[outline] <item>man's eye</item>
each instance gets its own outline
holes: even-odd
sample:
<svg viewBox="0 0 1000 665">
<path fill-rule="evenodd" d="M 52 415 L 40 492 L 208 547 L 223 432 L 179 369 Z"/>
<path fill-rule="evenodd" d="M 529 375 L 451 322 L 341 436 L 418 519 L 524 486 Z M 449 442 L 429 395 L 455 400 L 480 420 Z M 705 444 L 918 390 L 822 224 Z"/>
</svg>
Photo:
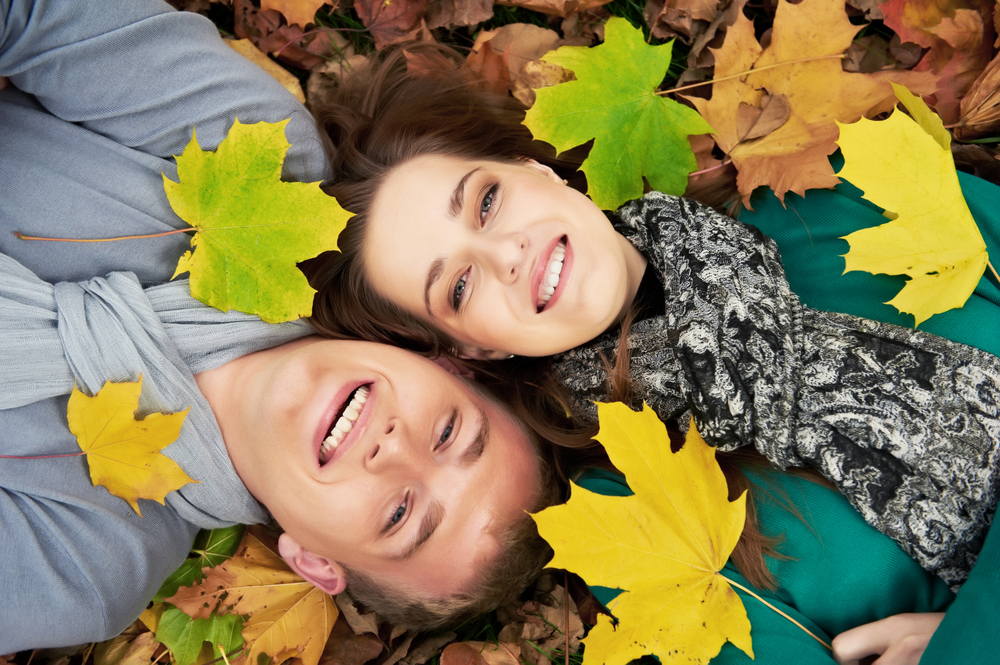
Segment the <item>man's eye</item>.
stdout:
<svg viewBox="0 0 1000 665">
<path fill-rule="evenodd" d="M 405 516 L 407 508 L 407 503 L 404 501 L 395 511 L 390 519 L 390 525 L 393 526 L 396 524 Z"/>
<path fill-rule="evenodd" d="M 451 420 L 445 428 L 440 436 L 437 448 L 439 448 L 447 442 L 451 436 L 454 430 L 455 414 L 453 413 Z"/>
<path fill-rule="evenodd" d="M 494 199 L 498 188 L 498 184 L 493 184 L 484 196 L 481 202 L 480 219 L 481 224 L 484 223 L 492 208 L 494 203 Z"/>
<path fill-rule="evenodd" d="M 467 270 L 457 281 L 453 290 L 452 303 L 453 310 L 457 312 L 462 302 L 463 295 L 466 287 L 469 271 Z"/>
</svg>

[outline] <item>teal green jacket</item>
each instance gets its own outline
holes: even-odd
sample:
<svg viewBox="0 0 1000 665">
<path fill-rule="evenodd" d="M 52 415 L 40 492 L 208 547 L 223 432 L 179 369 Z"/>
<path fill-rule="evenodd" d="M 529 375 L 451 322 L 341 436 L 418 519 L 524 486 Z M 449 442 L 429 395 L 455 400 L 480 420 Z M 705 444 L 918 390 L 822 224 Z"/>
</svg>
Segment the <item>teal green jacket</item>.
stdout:
<svg viewBox="0 0 1000 665">
<path fill-rule="evenodd" d="M 1000 624 L 1000 536 L 994 528 L 970 577 L 956 597 L 940 579 L 922 569 L 891 540 L 866 523 L 843 496 L 819 484 L 792 475 L 766 469 L 747 473 L 754 482 L 760 528 L 767 535 L 784 537 L 777 550 L 784 558 L 766 558 L 780 586 L 776 591 L 754 590 L 826 642 L 845 630 L 900 613 L 948 611 L 920 662 L 928 664 L 992 662 L 998 653 L 993 639 Z M 768 664 L 834 665 L 830 651 L 795 625 L 738 589 L 750 620 L 754 661 L 727 642 L 711 665 Z M 620 476 L 606 472 L 589 470 L 578 481 L 585 488 L 607 495 L 626 495 L 631 493 Z M 615 596 L 618 591 L 594 587 L 595 595 L 605 603 Z M 728 563 L 724 573 L 740 583 L 755 588 Z M 789 502 L 801 514 L 797 516 L 788 507 Z"/>
<path fill-rule="evenodd" d="M 751 198 L 752 210 L 743 210 L 739 216 L 740 221 L 757 227 L 777 243 L 789 285 L 805 304 L 816 309 L 839 312 L 908 327 L 913 327 L 913 315 L 901 314 L 886 302 L 892 299 L 904 285 L 906 277 L 854 271 L 844 274 L 844 256 L 851 246 L 842 237 L 860 229 L 881 225 L 888 221 L 875 206 L 861 198 L 860 190 L 845 182 L 832 190 L 809 190 L 804 197 L 790 193 L 785 196 L 784 205 L 766 188 L 759 189 Z M 1000 286 L 988 270 L 964 307 L 935 315 L 920 325 L 920 329 L 1000 356 Z M 992 264 L 1000 267 L 1000 187 L 960 171 L 959 181 L 967 202 L 984 238 Z M 842 160 L 835 156 L 833 165 L 838 169 Z"/>
</svg>

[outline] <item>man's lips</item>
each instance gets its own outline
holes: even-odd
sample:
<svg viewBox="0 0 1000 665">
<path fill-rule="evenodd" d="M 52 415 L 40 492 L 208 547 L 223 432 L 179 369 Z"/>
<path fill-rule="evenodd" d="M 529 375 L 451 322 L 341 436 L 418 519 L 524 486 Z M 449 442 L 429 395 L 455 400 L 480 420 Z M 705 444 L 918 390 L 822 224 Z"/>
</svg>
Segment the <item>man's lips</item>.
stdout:
<svg viewBox="0 0 1000 665">
<path fill-rule="evenodd" d="M 333 462 L 343 456 L 363 432 L 374 411 L 375 391 L 373 382 L 356 382 L 341 388 L 326 410 L 318 428 L 314 443 L 314 449 L 318 463 L 322 466 Z M 327 447 L 324 461 L 324 443 L 331 434 L 331 430 L 350 406 L 359 407 L 359 412 L 350 429 L 339 442 Z M 368 393 L 364 398 L 364 404 L 358 404 L 358 395 L 363 395 L 365 387 Z"/>
</svg>

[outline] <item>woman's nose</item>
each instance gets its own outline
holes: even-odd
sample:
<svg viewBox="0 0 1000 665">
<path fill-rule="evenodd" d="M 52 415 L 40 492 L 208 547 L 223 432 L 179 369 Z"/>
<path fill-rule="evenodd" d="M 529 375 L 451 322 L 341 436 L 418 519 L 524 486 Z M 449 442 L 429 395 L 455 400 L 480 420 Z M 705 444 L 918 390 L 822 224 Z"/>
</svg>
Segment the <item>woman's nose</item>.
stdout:
<svg viewBox="0 0 1000 665">
<path fill-rule="evenodd" d="M 498 280 L 505 284 L 509 284 L 515 282 L 523 269 L 526 256 L 527 239 L 522 233 L 504 233 L 491 236 L 483 247 L 483 262 L 491 268 Z"/>
</svg>

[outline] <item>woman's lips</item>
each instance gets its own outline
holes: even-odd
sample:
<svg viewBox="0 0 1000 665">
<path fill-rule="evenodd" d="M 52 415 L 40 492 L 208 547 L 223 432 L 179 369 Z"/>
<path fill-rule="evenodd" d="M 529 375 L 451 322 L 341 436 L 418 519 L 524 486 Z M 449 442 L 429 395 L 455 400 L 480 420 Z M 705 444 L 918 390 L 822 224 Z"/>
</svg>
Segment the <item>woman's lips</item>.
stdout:
<svg viewBox="0 0 1000 665">
<path fill-rule="evenodd" d="M 375 400 L 373 383 L 358 383 L 340 390 L 328 409 L 327 416 L 320 427 L 315 448 L 318 462 L 322 466 L 342 457 L 363 432 L 374 410 L 373 404 Z"/>
<path fill-rule="evenodd" d="M 540 253 L 532 272 L 529 287 L 534 298 L 534 304 L 537 312 L 541 312 L 549 306 L 560 290 L 568 275 L 566 260 L 568 241 L 567 236 L 562 236 L 549 241 Z"/>
</svg>

